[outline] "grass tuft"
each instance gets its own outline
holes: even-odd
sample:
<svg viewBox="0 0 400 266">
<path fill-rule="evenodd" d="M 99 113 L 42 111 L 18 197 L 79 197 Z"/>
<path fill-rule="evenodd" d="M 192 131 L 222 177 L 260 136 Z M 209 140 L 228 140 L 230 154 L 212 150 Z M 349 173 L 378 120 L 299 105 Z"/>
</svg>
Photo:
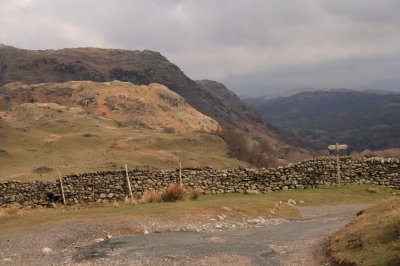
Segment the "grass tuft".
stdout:
<svg viewBox="0 0 400 266">
<path fill-rule="evenodd" d="M 198 200 L 199 197 L 204 194 L 204 190 L 200 188 L 197 188 L 190 190 L 189 195 L 189 199 L 192 200 Z"/>
<path fill-rule="evenodd" d="M 164 190 L 161 194 L 161 197 L 162 201 L 167 202 L 172 202 L 184 200 L 188 193 L 187 189 L 180 183 L 174 183 L 176 184 L 171 184 L 166 188 Z"/>
<path fill-rule="evenodd" d="M 11 206 L 6 208 L 0 208 L 0 217 L 7 216 L 9 216 L 17 214 L 21 212 L 23 208 L 20 204 L 19 204 L 16 203 Z"/>
<path fill-rule="evenodd" d="M 139 202 L 135 199 L 131 199 L 130 197 L 126 196 L 124 199 L 123 204 L 126 205 L 134 205 L 138 203 Z"/>
<path fill-rule="evenodd" d="M 146 203 L 161 202 L 161 193 L 156 190 L 149 190 L 151 191 L 146 191 L 143 195 L 140 200 L 140 203 Z"/>
</svg>

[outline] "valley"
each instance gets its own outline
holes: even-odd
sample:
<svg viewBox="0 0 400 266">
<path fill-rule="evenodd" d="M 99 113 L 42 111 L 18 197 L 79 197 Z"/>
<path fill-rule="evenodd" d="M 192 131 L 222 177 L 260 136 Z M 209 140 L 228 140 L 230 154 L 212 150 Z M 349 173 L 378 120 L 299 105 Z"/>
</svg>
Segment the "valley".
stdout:
<svg viewBox="0 0 400 266">
<path fill-rule="evenodd" d="M 387 154 L 392 157 L 400 156 L 397 150 L 400 146 L 399 134 L 400 130 L 400 94 L 392 92 L 385 93 L 348 90 L 344 89 L 305 91 L 274 98 L 260 98 L 251 100 L 263 117 L 293 137 L 319 150 L 325 150 L 328 145 L 338 142 L 349 144 L 349 152 L 357 152 L 366 155 L 373 155 L 386 154 L 383 150 L 390 149 Z"/>
</svg>

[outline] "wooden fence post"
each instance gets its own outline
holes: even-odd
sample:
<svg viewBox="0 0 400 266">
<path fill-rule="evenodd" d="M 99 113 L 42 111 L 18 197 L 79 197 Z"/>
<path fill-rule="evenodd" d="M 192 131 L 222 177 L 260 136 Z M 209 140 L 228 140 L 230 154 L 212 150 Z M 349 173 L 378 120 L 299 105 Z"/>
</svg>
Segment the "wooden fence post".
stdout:
<svg viewBox="0 0 400 266">
<path fill-rule="evenodd" d="M 130 199 L 131 197 L 131 202 L 133 202 L 133 196 L 132 192 L 131 185 L 128 172 L 127 164 L 125 164 L 126 178 L 129 191 Z"/>
<path fill-rule="evenodd" d="M 337 182 L 339 188 L 341 185 L 341 180 L 340 165 L 340 153 L 339 148 L 337 148 L 336 165 L 337 163 Z M 335 145 L 338 147 L 338 143 Z"/>
<path fill-rule="evenodd" d="M 182 186 L 182 165 L 180 161 L 179 165 L 180 169 L 179 167 L 179 178 L 180 186 Z"/>
<path fill-rule="evenodd" d="M 66 201 L 64 191 L 62 178 L 60 172 L 58 172 L 59 179 L 60 183 L 61 190 L 63 201 L 63 205 L 66 205 Z"/>
</svg>

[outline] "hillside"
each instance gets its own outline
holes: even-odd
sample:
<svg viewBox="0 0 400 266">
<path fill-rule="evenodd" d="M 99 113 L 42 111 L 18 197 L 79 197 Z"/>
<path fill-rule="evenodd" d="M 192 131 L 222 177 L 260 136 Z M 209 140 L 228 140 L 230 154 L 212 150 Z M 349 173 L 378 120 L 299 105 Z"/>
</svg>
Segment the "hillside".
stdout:
<svg viewBox="0 0 400 266">
<path fill-rule="evenodd" d="M 263 120 L 259 114 L 256 109 L 246 102 L 242 100 L 234 93 L 228 89 L 222 84 L 218 82 L 209 80 L 200 80 L 195 82 L 205 91 L 211 94 L 220 101 L 222 102 L 232 110 L 235 112 L 231 114 L 231 119 L 236 122 L 239 122 L 242 116 L 246 117 L 248 120 L 257 122 L 262 124 Z"/>
<path fill-rule="evenodd" d="M 54 179 L 58 170 L 64 174 L 76 172 L 122 168 L 126 162 L 131 167 L 149 167 L 169 169 L 177 167 L 181 161 L 184 166 L 202 166 L 209 165 L 222 168 L 230 168 L 249 165 L 228 156 L 228 147 L 222 139 L 211 133 L 217 130 L 219 126 L 217 122 L 195 110 L 180 96 L 161 85 L 155 84 L 137 86 L 130 83 L 118 82 L 110 82 L 100 83 L 84 81 L 85 82 L 50 83 L 27 85 L 20 83 L 12 83 L 0 87 L 0 137 L 0 164 L 1 172 L 0 179 Z"/>
<path fill-rule="evenodd" d="M 20 83 L 12 83 L 5 85 L 0 88 L 0 110 L 4 111 L 21 104 L 33 102 L 38 103 L 55 103 L 69 107 L 78 107 L 83 108 L 86 112 L 126 124 L 138 127 L 164 131 L 182 132 L 201 131 L 209 133 L 216 131 L 219 127 L 217 122 L 194 109 L 181 97 L 164 86 L 157 84 L 153 84 L 137 86 L 131 83 L 118 81 L 101 83 L 88 81 L 82 81 L 78 82 L 56 83 L 46 83 L 31 85 L 27 85 Z M 25 119 L 29 120 L 30 116 Z"/>
<path fill-rule="evenodd" d="M 279 158 L 278 162 L 284 164 L 291 160 L 298 160 L 310 156 L 310 151 L 287 138 L 283 137 L 281 133 L 261 119 L 259 115 L 252 110 L 237 109 L 237 98 L 233 103 L 212 93 L 202 85 L 190 79 L 176 66 L 159 53 L 147 50 L 141 51 L 134 51 L 111 49 L 85 48 L 34 51 L 19 49 L 3 45 L 0 49 L 0 84 L 6 84 L 12 82 L 22 82 L 28 84 L 48 82 L 61 82 L 87 80 L 103 82 L 117 80 L 129 82 L 140 85 L 141 84 L 159 83 L 164 85 L 184 98 L 189 104 L 202 113 L 214 119 L 224 128 L 230 128 L 226 125 L 232 125 L 254 141 L 261 143 L 268 143 L 263 152 L 266 157 Z"/>
<path fill-rule="evenodd" d="M 332 144 L 337 141 L 348 144 L 353 151 L 374 150 L 380 150 L 400 147 L 399 133 L 400 129 L 400 94 L 392 93 L 380 93 L 356 91 L 342 89 L 340 90 L 314 91 L 303 92 L 288 96 L 269 99 L 253 99 L 252 102 L 264 117 L 273 124 L 282 128 L 300 140 L 320 149 L 326 149 L 327 145 Z"/>
</svg>

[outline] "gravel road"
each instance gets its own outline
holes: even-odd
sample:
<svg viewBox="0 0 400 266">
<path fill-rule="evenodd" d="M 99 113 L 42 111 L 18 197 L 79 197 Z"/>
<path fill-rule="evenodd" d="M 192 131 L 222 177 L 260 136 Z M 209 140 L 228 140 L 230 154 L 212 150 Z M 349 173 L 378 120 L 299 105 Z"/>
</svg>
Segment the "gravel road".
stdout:
<svg viewBox="0 0 400 266">
<path fill-rule="evenodd" d="M 323 240 L 329 234 L 346 224 L 359 211 L 368 205 L 337 205 L 333 206 L 299 207 L 304 219 L 284 220 L 280 219 L 266 220 L 262 218 L 252 219 L 238 223 L 221 220 L 204 224 L 175 224 L 165 221 L 130 222 L 102 224 L 70 223 L 58 224 L 49 228 L 44 227 L 38 228 L 26 233 L 0 237 L 0 265 L 212 265 L 324 265 L 321 258 Z M 53 251 L 50 256 L 43 256 L 40 250 L 44 247 L 50 247 Z M 111 231 L 116 233 L 110 240 L 106 237 Z"/>
</svg>

